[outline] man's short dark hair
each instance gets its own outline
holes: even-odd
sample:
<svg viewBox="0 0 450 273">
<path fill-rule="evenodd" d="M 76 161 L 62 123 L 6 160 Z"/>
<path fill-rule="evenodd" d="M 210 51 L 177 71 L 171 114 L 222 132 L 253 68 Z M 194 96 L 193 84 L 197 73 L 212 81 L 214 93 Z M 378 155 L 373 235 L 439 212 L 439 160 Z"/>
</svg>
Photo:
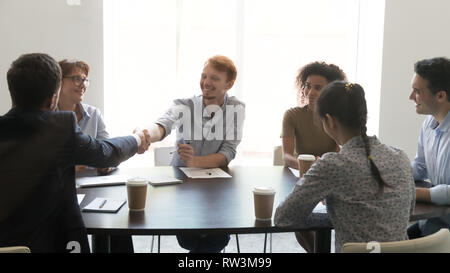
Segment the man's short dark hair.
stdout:
<svg viewBox="0 0 450 273">
<path fill-rule="evenodd" d="M 36 53 L 22 55 L 12 63 L 10 68 L 7 73 L 7 78 L 8 86 L 13 104 L 16 107 L 27 109 L 40 109 L 46 100 L 52 97 L 60 87 L 61 81 L 61 70 L 57 62 L 50 56 L 46 54 Z"/>
<path fill-rule="evenodd" d="M 426 59 L 419 61 L 414 64 L 414 72 L 420 76 L 428 81 L 428 87 L 433 95 L 440 91 L 446 91 L 447 100 L 450 101 L 450 59 L 443 57 L 435 57 L 437 58 Z"/>
</svg>

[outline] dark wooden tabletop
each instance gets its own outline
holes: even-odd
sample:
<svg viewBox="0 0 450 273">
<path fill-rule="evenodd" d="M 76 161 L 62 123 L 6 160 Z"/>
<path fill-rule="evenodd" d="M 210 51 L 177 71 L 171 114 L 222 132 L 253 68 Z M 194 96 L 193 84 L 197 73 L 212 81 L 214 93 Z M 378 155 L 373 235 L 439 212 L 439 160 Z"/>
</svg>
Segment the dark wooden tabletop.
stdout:
<svg viewBox="0 0 450 273">
<path fill-rule="evenodd" d="M 162 186 L 148 186 L 146 210 L 141 212 L 130 212 L 126 203 L 117 213 L 106 213 L 84 212 L 82 214 L 88 233 L 97 234 L 113 234 L 146 235 L 158 234 L 165 235 L 173 235 L 189 232 L 201 232 L 206 230 L 210 233 L 219 232 L 240 233 L 284 232 L 296 230 L 294 228 L 288 229 L 274 226 L 273 221 L 259 221 L 255 219 L 252 189 L 256 186 L 270 186 L 276 189 L 274 208 L 291 192 L 297 180 L 287 167 L 275 166 L 255 167 L 251 166 L 236 166 L 225 169 L 233 178 L 192 179 L 188 178 L 177 167 L 158 167 L 127 169 L 119 168 L 114 174 L 123 174 L 133 176 L 148 176 L 169 175 L 184 180 L 182 184 Z M 86 195 L 80 207 L 85 206 L 97 197 L 126 198 L 126 186 L 120 185 L 118 186 L 81 188 L 77 191 Z M 417 203 L 416 208 L 411 220 L 416 220 L 439 216 L 450 213 L 450 207 L 441 207 L 429 204 Z M 311 229 L 332 228 L 331 227 L 310 226 Z M 84 175 L 95 175 L 95 172 L 85 172 Z"/>
<path fill-rule="evenodd" d="M 410 221 L 415 221 L 423 219 L 427 219 L 437 217 L 443 216 L 449 214 L 450 214 L 450 206 L 440 206 L 429 203 L 417 202 L 415 206 L 414 212 L 412 216 L 410 217 Z"/>
<path fill-rule="evenodd" d="M 269 167 L 236 167 L 223 169 L 233 176 L 230 178 L 194 179 L 186 177 L 182 171 L 175 167 L 159 167 L 128 169 L 119 169 L 114 174 L 122 174 L 134 176 L 170 175 L 183 180 L 182 184 L 162 186 L 148 186 L 146 209 L 142 212 L 130 212 L 126 204 L 116 213 L 103 213 L 83 212 L 83 219 L 89 233 L 130 234 L 141 235 L 148 234 L 177 234 L 181 232 L 191 231 L 195 232 L 207 230 L 209 232 L 252 233 L 265 232 L 269 228 L 276 229 L 272 221 L 259 221 L 255 220 L 252 188 L 256 186 L 270 186 L 276 189 L 274 207 L 290 193 L 297 180 L 287 168 L 267 166 Z M 111 197 L 122 198 L 126 197 L 126 186 L 117 186 L 81 188 L 77 192 L 86 194 L 81 206 L 82 208 L 97 197 Z M 96 174 L 92 172 L 87 175 Z"/>
</svg>

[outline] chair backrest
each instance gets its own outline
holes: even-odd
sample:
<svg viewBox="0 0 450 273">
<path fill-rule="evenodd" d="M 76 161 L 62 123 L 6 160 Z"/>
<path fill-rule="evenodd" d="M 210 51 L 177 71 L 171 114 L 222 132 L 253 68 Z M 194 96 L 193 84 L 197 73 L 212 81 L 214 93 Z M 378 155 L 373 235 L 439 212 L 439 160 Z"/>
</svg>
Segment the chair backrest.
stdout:
<svg viewBox="0 0 450 273">
<path fill-rule="evenodd" d="M 154 148 L 154 165 L 157 166 L 170 166 L 173 156 L 173 152 L 171 155 L 171 152 L 176 151 L 176 147 L 172 146 L 168 147 L 158 147 Z"/>
<path fill-rule="evenodd" d="M 441 230 L 431 235 L 416 239 L 400 241 L 390 242 L 385 242 L 377 244 L 372 242 L 368 243 L 345 243 L 342 248 L 342 253 L 368 253 L 373 251 L 377 252 L 386 253 L 450 253 L 450 234 L 449 229 L 441 229 Z"/>
<path fill-rule="evenodd" d="M 274 147 L 273 160 L 273 165 L 276 166 L 284 166 L 285 164 L 284 160 L 283 159 L 282 146 L 276 146 Z"/>
<path fill-rule="evenodd" d="M 28 247 L 22 246 L 14 246 L 12 247 L 0 247 L 0 253 L 31 253 L 30 249 Z"/>
</svg>

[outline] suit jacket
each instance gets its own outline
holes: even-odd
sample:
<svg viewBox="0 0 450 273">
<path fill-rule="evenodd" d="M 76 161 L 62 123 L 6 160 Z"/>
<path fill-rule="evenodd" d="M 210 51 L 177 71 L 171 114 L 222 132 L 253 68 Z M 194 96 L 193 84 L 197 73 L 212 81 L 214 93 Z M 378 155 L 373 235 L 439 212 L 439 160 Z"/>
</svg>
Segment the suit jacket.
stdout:
<svg viewBox="0 0 450 273">
<path fill-rule="evenodd" d="M 67 244 L 72 241 L 78 242 L 81 247 L 81 252 L 89 252 L 86 230 L 82 218 L 76 195 L 75 176 L 74 164 L 87 165 L 97 167 L 108 167 L 115 166 L 137 153 L 137 142 L 133 136 L 114 138 L 103 141 L 97 140 L 81 132 L 78 126 L 73 112 L 30 111 L 14 108 L 0 118 L 0 246 L 23 245 L 29 246 L 32 252 L 67 252 Z"/>
</svg>

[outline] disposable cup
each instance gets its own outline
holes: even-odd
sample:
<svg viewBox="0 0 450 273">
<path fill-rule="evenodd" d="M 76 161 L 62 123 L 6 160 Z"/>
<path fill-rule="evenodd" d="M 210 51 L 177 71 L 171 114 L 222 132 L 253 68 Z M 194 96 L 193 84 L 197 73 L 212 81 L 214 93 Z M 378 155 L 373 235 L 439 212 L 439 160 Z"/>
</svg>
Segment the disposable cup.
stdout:
<svg viewBox="0 0 450 273">
<path fill-rule="evenodd" d="M 253 189 L 254 200 L 254 204 L 255 218 L 258 220 L 271 220 L 272 216 L 273 209 L 274 197 L 276 192 L 273 188 L 269 187 L 264 187 L 258 186 Z"/>
<path fill-rule="evenodd" d="M 300 177 L 304 175 L 309 169 L 315 161 L 316 159 L 314 155 L 306 154 L 300 154 L 298 157 L 298 164 L 300 173 Z"/>
<path fill-rule="evenodd" d="M 131 178 L 126 182 L 127 188 L 128 206 L 131 212 L 132 211 L 141 211 L 145 209 L 147 196 L 147 191 L 148 179 L 142 178 Z"/>
</svg>

